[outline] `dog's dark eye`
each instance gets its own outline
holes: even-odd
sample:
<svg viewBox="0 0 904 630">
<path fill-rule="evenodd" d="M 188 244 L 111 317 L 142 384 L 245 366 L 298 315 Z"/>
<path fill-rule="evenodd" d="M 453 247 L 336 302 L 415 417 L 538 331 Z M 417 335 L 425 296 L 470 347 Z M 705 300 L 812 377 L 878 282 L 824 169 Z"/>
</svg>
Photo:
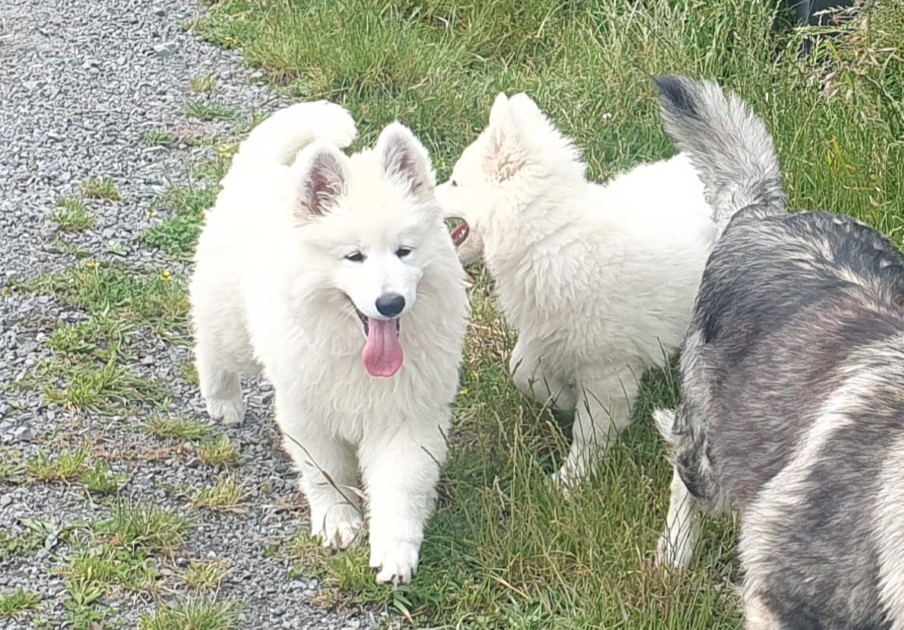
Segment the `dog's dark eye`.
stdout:
<svg viewBox="0 0 904 630">
<path fill-rule="evenodd" d="M 411 248 L 405 247 L 399 247 L 401 248 L 397 249 L 395 253 L 397 257 L 402 258 L 403 258 L 407 256 L 412 252 Z"/>
<path fill-rule="evenodd" d="M 451 187 L 457 187 L 458 185 L 458 184 L 453 178 L 450 183 Z"/>
<path fill-rule="evenodd" d="M 346 260 L 353 262 L 360 263 L 365 260 L 365 256 L 360 252 L 355 252 L 345 256 Z"/>
</svg>

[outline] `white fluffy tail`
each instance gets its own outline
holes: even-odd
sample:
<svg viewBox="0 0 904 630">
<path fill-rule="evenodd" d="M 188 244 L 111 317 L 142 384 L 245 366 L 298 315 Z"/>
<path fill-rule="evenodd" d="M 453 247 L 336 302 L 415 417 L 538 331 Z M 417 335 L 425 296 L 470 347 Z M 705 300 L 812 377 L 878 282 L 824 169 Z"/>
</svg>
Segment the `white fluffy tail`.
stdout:
<svg viewBox="0 0 904 630">
<path fill-rule="evenodd" d="M 343 149 L 351 145 L 357 134 L 355 123 L 349 112 L 339 105 L 325 101 L 316 101 L 291 105 L 274 113 L 256 126 L 242 144 L 233 162 L 233 167 L 246 160 L 250 165 L 257 166 L 262 164 L 273 163 L 289 166 L 293 163 L 298 152 L 315 141 L 325 141 Z"/>
</svg>

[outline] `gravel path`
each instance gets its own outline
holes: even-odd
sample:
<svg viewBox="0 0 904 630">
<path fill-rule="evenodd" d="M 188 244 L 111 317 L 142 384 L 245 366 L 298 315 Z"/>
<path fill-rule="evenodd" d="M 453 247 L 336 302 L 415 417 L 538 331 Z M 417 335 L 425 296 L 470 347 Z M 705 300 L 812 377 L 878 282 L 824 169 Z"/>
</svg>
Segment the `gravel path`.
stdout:
<svg viewBox="0 0 904 630">
<path fill-rule="evenodd" d="M 210 47 L 183 28 L 204 10 L 192 0 L 0 0 L 0 285 L 72 266 L 77 260 L 53 245 L 61 236 L 102 263 L 118 258 L 130 264 L 153 264 L 185 275 L 185 267 L 137 244 L 136 238 L 158 220 L 149 217 L 152 204 L 170 181 L 185 181 L 187 166 L 200 162 L 211 150 L 178 142 L 166 148 L 148 146 L 141 140 L 149 130 L 165 129 L 179 134 L 228 137 L 238 123 L 226 121 L 203 123 L 185 114 L 191 78 L 213 76 L 218 81 L 212 99 L 246 113 L 272 110 L 277 104 L 235 53 Z M 321 588 L 316 580 L 289 578 L 287 562 L 264 551 L 306 527 L 291 469 L 278 446 L 267 387 L 255 386 L 249 395 L 249 416 L 243 428 L 227 431 L 244 458 L 236 473 L 249 492 L 239 512 L 191 511 L 196 524 L 174 558 L 156 560 L 165 587 L 155 595 L 116 589 L 101 600 L 112 627 L 136 627 L 139 616 L 184 587 L 173 576 L 193 558 L 226 560 L 231 570 L 215 597 L 241 602 L 240 628 L 367 628 L 376 622 L 372 613 L 356 610 L 327 610 L 311 603 Z M 28 459 L 43 449 L 86 443 L 107 453 L 114 470 L 130 477 L 122 493 L 131 501 L 185 510 L 193 493 L 210 484 L 215 474 L 198 466 L 195 458 L 171 448 L 155 460 L 148 454 L 161 451 L 161 441 L 134 429 L 150 409 L 138 401 L 119 415 L 80 413 L 44 403 L 40 390 L 15 388 L 50 353 L 45 343 L 58 322 L 79 321 L 86 317 L 48 295 L 5 291 L 0 303 L 0 448 Z M 72 597 L 59 570 L 72 546 L 64 541 L 31 555 L 0 556 L 0 595 L 22 587 L 42 596 L 37 614 L 16 620 L 0 620 L 0 628 L 69 627 L 66 602 Z M 66 524 L 107 518 L 110 504 L 92 499 L 80 484 L 4 483 L 0 477 L 0 534 L 22 534 L 24 518 Z M 197 389 L 182 378 L 180 368 L 190 357 L 186 349 L 150 337 L 139 342 L 136 367 L 144 377 L 160 379 L 170 391 L 173 410 L 197 419 L 204 419 Z M 62 235 L 48 218 L 58 196 L 77 194 L 83 179 L 101 176 L 113 179 L 123 196 L 122 202 L 88 202 L 99 221 L 95 228 L 76 235 Z"/>
</svg>

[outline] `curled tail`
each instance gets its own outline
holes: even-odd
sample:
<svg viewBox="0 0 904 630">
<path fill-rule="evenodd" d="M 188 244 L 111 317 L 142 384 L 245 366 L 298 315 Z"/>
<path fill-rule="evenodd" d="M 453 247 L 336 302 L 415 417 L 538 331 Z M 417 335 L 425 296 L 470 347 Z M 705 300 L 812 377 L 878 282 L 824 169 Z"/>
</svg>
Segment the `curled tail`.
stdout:
<svg viewBox="0 0 904 630">
<path fill-rule="evenodd" d="M 348 111 L 339 105 L 325 101 L 318 101 L 294 104 L 277 111 L 256 126 L 242 144 L 233 162 L 233 167 L 245 164 L 250 166 L 272 164 L 291 165 L 299 151 L 309 144 L 319 140 L 328 142 L 342 149 L 348 147 L 355 139 L 357 132 L 354 121 Z"/>
<path fill-rule="evenodd" d="M 654 79 L 659 92 L 662 117 L 666 128 L 681 150 L 689 156 L 705 186 L 707 200 L 714 209 L 714 220 L 721 232 L 735 213 L 748 206 L 757 205 L 771 213 L 780 213 L 786 210 L 786 198 L 783 190 L 779 165 L 772 138 L 761 119 L 736 95 L 728 97 L 715 82 L 697 81 L 681 76 L 668 76 Z"/>
</svg>

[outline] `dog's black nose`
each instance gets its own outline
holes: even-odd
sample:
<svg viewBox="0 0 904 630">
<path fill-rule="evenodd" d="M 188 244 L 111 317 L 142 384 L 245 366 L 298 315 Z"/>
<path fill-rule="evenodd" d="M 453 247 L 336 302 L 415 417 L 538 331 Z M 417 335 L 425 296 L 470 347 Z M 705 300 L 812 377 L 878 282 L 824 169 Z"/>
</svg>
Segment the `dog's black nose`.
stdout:
<svg viewBox="0 0 904 630">
<path fill-rule="evenodd" d="M 398 294 L 392 293 L 381 296 L 377 298 L 375 304 L 378 312 L 387 317 L 395 317 L 401 313 L 405 306 L 405 301 L 404 297 Z"/>
</svg>

